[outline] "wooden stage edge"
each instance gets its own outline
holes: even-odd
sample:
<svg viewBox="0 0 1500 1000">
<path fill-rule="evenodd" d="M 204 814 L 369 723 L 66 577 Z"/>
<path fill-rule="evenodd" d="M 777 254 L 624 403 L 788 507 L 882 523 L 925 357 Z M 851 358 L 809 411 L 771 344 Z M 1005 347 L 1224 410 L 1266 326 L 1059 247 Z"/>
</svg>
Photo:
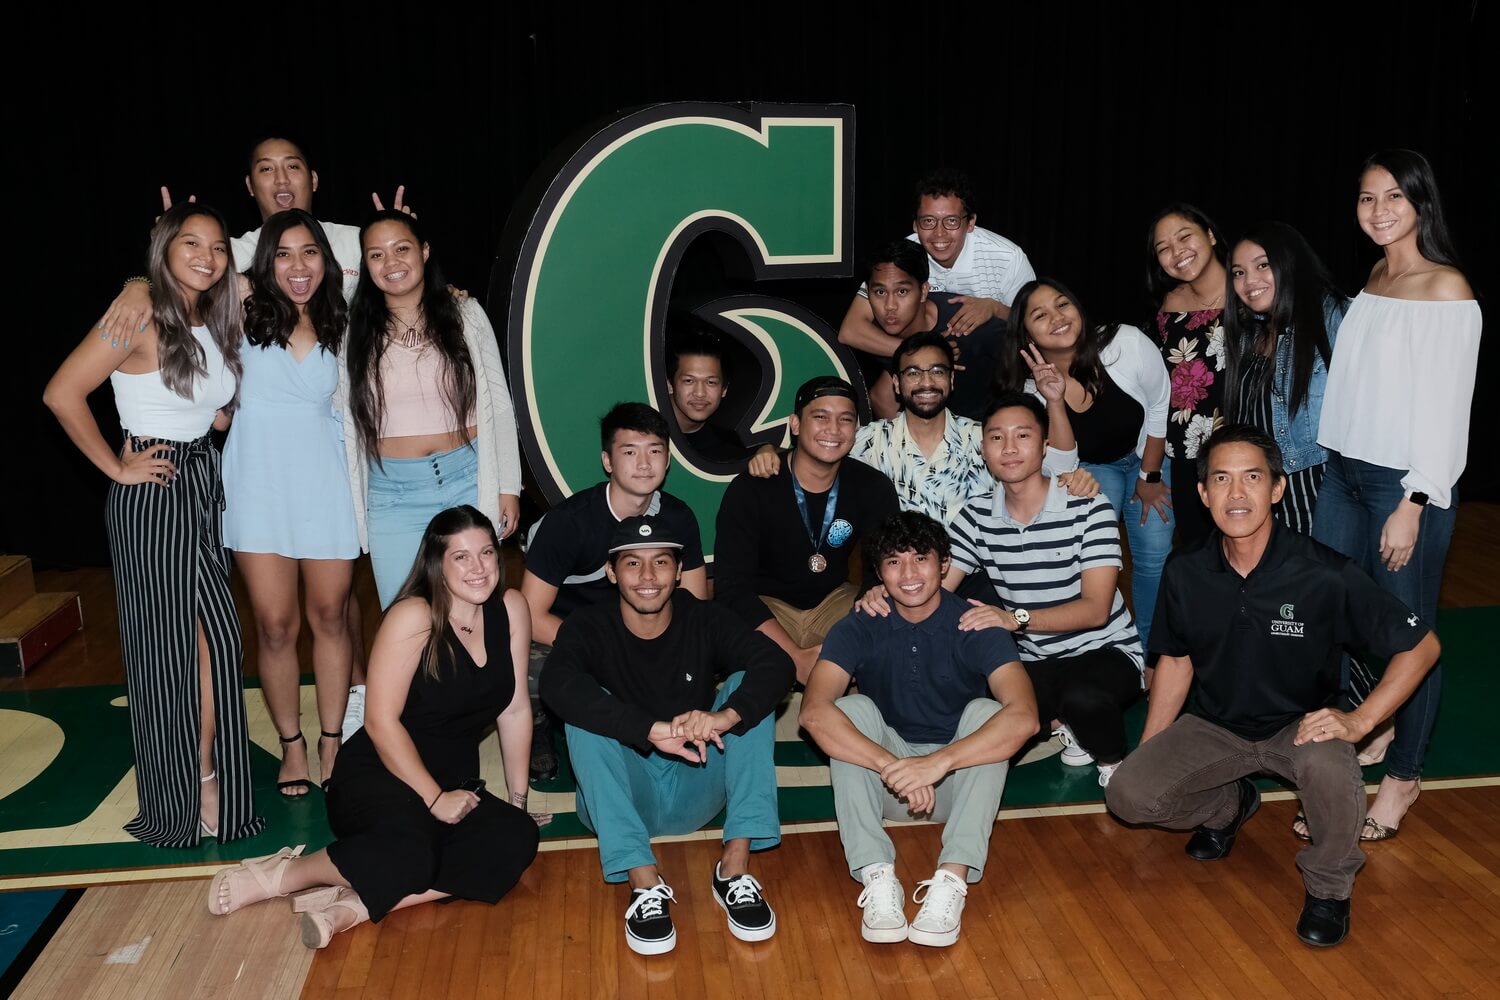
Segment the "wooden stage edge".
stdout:
<svg viewBox="0 0 1500 1000">
<path fill-rule="evenodd" d="M 182 881 L 209 877 L 226 866 L 223 862 L 123 869 L 105 869 L 0 879 L 0 891 L 82 888 L 154 881 Z M 1108 811 L 1102 802 L 1001 809 L 996 821 L 1012 821 L 1036 818 L 1103 814 Z M 1500 787 L 1500 776 L 1474 776 L 1422 782 L 1422 793 L 1456 789 Z M 595 838 L 568 838 L 541 842 L 539 850 L 544 852 L 597 849 Z M 837 831 L 837 822 L 829 821 L 784 824 L 781 831 L 783 836 Z M 666 843 L 715 840 L 716 828 L 708 828 L 698 833 L 675 837 L 654 838 L 653 843 Z M 1296 797 L 1294 792 L 1286 790 L 1262 791 L 1262 800 L 1268 802 L 1288 800 Z M 919 827 L 936 825 L 925 821 L 888 824 L 897 827 Z M 1366 792 L 1373 796 L 1378 790 L 1379 784 L 1366 784 Z"/>
</svg>

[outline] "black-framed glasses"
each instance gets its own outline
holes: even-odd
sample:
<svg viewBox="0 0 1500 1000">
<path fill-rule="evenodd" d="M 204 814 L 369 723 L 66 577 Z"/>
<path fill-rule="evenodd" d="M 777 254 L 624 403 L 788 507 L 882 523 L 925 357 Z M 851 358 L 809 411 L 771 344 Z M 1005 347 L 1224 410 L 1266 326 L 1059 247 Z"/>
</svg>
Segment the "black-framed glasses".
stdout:
<svg viewBox="0 0 1500 1000">
<path fill-rule="evenodd" d="M 934 381 L 948 381 L 952 376 L 954 368 L 945 364 L 936 364 L 925 368 L 914 365 L 910 365 L 901 369 L 899 373 L 903 379 L 915 382 L 920 380 L 925 376 L 931 376 Z"/>
<path fill-rule="evenodd" d="M 951 231 L 956 231 L 966 222 L 969 216 L 966 214 L 962 215 L 940 217 L 929 215 L 917 216 L 915 220 L 918 227 L 925 231 L 930 231 L 941 225 L 944 230 Z"/>
</svg>

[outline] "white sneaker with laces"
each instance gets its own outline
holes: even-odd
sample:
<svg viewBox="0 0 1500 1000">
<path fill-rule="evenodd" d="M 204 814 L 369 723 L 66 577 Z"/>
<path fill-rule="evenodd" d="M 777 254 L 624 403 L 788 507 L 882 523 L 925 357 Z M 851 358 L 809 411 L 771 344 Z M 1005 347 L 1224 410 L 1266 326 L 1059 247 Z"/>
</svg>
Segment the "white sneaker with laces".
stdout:
<svg viewBox="0 0 1500 1000">
<path fill-rule="evenodd" d="M 939 869 L 931 879 L 920 882 L 913 895 L 913 900 L 922 904 L 915 919 L 911 922 L 907 937 L 914 943 L 936 947 L 950 946 L 956 942 L 960 932 L 961 916 L 967 893 L 967 885 L 963 879 L 944 869 Z"/>
<path fill-rule="evenodd" d="M 1086 766 L 1094 763 L 1094 758 L 1080 746 L 1070 727 L 1065 724 L 1054 730 L 1053 735 L 1058 737 L 1063 747 L 1060 756 L 1061 761 L 1064 765 L 1076 767 Z"/>
<path fill-rule="evenodd" d="M 865 867 L 860 873 L 865 886 L 856 903 L 863 909 L 861 932 L 862 939 L 875 943 L 890 943 L 908 940 L 908 925 L 904 914 L 905 893 L 891 863 L 877 863 Z"/>
<path fill-rule="evenodd" d="M 341 727 L 342 741 L 346 742 L 350 738 L 363 726 L 366 685 L 353 685 L 349 690 L 345 716 Z"/>
<path fill-rule="evenodd" d="M 1122 762 L 1117 762 L 1113 764 L 1098 764 L 1097 768 L 1098 772 L 1098 783 L 1101 788 L 1107 788 L 1113 775 Z"/>
</svg>

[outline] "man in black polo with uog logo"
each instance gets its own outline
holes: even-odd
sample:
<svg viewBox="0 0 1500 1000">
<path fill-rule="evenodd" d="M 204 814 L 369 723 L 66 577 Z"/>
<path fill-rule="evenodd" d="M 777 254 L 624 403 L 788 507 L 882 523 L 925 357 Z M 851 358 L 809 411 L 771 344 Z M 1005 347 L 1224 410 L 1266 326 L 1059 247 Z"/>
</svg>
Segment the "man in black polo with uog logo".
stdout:
<svg viewBox="0 0 1500 1000">
<path fill-rule="evenodd" d="M 1297 856 L 1307 893 L 1296 933 L 1309 946 L 1336 946 L 1349 932 L 1349 894 L 1365 856 L 1359 847 L 1367 803 L 1354 745 L 1404 703 L 1439 656 L 1439 643 L 1427 624 L 1375 583 L 1350 559 L 1277 523 L 1271 512 L 1287 486 L 1280 451 L 1272 438 L 1244 425 L 1230 425 L 1213 435 L 1198 454 L 1199 492 L 1219 531 L 1208 539 L 1175 555 L 1164 570 L 1150 645 L 1158 660 L 1142 744 L 1123 761 L 1106 790 L 1107 807 L 1123 821 L 1194 831 L 1186 853 L 1205 862 L 1228 856 L 1240 828 L 1259 806 L 1259 794 L 1251 776 L 1267 771 L 1292 782 L 1299 792 L 1312 841 Z M 1338 711 L 1340 657 L 1347 646 L 1390 659 L 1383 678 L 1365 702 L 1351 712 Z M 1198 689 L 1187 714 L 1177 717 L 1195 680 Z"/>
</svg>

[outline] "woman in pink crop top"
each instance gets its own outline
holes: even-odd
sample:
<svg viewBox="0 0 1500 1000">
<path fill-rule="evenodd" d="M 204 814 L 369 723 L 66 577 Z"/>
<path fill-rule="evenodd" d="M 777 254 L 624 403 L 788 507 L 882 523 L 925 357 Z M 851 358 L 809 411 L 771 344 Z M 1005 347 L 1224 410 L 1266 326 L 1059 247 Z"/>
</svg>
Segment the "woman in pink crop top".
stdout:
<svg viewBox="0 0 1500 1000">
<path fill-rule="evenodd" d="M 504 538 L 518 526 L 521 470 L 513 410 L 493 330 L 482 308 L 474 300 L 455 301 L 414 218 L 399 211 L 382 211 L 362 231 L 363 270 L 350 310 L 345 418 L 357 522 L 369 551 L 382 606 L 388 605 L 408 575 L 424 529 L 434 515 L 450 507 L 469 503 L 493 519 Z"/>
<path fill-rule="evenodd" d="M 111 480 L 107 516 L 134 751 L 139 811 L 124 829 L 141 840 L 164 847 L 196 847 L 204 835 L 227 841 L 258 834 L 264 822 L 254 814 L 241 670 L 242 652 L 239 622 L 230 592 L 220 520 L 223 498 L 218 450 L 207 437 L 211 427 L 225 427 L 240 375 L 241 304 L 222 216 L 206 205 L 189 203 L 167 210 L 153 228 L 148 256 L 153 318 L 127 345 L 93 329 L 63 363 L 46 387 L 44 399 L 76 446 Z M 104 439 L 86 397 L 110 378 L 127 443 L 119 453 Z"/>
</svg>

